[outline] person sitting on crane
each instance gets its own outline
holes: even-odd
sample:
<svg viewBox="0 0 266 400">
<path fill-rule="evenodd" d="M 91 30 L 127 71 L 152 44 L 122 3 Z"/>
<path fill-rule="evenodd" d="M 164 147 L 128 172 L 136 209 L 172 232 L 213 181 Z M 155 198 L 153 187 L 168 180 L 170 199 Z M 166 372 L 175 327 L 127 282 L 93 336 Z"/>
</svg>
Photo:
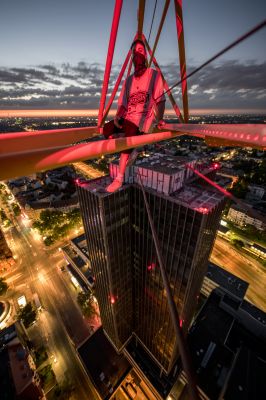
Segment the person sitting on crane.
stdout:
<svg viewBox="0 0 266 400">
<path fill-rule="evenodd" d="M 115 119 L 104 125 L 103 132 L 106 139 L 115 137 L 115 134 L 121 134 L 120 136 L 128 137 L 152 132 L 154 123 L 157 121 L 157 127 L 162 130 L 165 124 L 163 118 L 165 107 L 165 101 L 163 81 L 160 73 L 153 69 L 147 67 L 147 56 L 145 46 L 142 40 L 136 39 L 131 46 L 134 69 L 134 74 L 130 75 L 124 82 L 118 102 L 118 107 Z M 137 150 L 128 149 L 121 152 L 119 164 L 119 173 L 112 183 L 105 188 L 107 192 L 114 192 L 120 188 L 123 184 L 126 167 L 133 164 L 138 154 Z"/>
</svg>

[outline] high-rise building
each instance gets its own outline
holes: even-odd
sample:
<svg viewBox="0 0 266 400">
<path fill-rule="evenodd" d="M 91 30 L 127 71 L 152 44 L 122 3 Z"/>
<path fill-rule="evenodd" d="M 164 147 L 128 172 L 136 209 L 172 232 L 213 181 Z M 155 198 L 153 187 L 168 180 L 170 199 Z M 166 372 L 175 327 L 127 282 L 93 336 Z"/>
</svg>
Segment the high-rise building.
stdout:
<svg viewBox="0 0 266 400">
<path fill-rule="evenodd" d="M 158 237 L 173 297 L 178 309 L 183 329 L 187 331 L 194 314 L 203 279 L 207 270 L 208 262 L 224 204 L 224 196 L 195 176 L 189 166 L 212 178 L 215 174 L 216 165 L 203 161 L 155 154 L 136 162 L 134 166 L 127 170 L 126 183 L 120 190 L 114 193 L 107 193 L 104 189 L 111 178 L 105 177 L 86 182 L 79 182 L 78 189 L 81 210 L 88 246 L 88 251 L 95 279 L 96 295 L 99 305 L 104 332 L 119 352 L 131 341 L 142 347 L 165 375 L 170 372 L 179 354 L 154 244 L 153 237 L 145 207 L 142 191 L 139 184 L 141 179 L 146 194 Z M 109 166 L 112 179 L 117 174 L 118 166 L 115 162 Z"/>
</svg>

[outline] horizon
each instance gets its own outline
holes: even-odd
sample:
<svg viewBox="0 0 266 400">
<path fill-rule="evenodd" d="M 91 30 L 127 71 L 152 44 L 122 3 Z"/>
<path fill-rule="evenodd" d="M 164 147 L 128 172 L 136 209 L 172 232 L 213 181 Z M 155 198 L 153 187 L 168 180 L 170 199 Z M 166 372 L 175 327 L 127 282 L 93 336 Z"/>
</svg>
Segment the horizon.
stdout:
<svg viewBox="0 0 266 400">
<path fill-rule="evenodd" d="M 33 117 L 31 118 L 50 117 L 98 117 L 98 109 L 73 109 L 75 110 L 67 109 L 20 109 L 22 110 L 14 109 L 10 109 L 8 110 L 0 110 L 0 118 Z M 266 109 L 190 109 L 190 116 L 194 116 L 210 114 L 219 115 L 262 115 L 266 114 Z M 165 117 L 169 117 L 176 116 L 174 110 L 168 109 L 165 112 Z M 109 115 L 114 116 L 117 110 L 110 110 Z"/>
</svg>

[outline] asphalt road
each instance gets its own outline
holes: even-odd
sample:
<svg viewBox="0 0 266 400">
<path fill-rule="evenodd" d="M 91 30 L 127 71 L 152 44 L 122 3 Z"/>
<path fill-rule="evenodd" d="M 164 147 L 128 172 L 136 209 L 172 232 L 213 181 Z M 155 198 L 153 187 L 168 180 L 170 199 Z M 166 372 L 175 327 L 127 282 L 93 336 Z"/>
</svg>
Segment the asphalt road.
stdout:
<svg viewBox="0 0 266 400">
<path fill-rule="evenodd" d="M 86 178 L 90 179 L 94 179 L 105 175 L 104 172 L 100 171 L 92 166 L 93 165 L 89 165 L 83 162 L 76 162 L 75 164 L 74 162 L 74 167 L 82 173 Z"/>
<path fill-rule="evenodd" d="M 86 400 L 99 399 L 77 356 L 75 346 L 82 342 L 89 336 L 90 330 L 68 288 L 60 268 L 64 262 L 62 253 L 57 250 L 46 251 L 40 239 L 29 227 L 25 227 L 19 217 L 15 227 L 10 228 L 9 237 L 13 253 L 17 258 L 17 263 L 12 272 L 5 275 L 10 286 L 7 295 L 12 300 L 15 307 L 17 307 L 17 298 L 24 293 L 28 301 L 32 301 L 32 294 L 37 292 L 44 310 L 39 315 L 37 323 L 29 329 L 30 336 L 37 343 L 46 344 L 56 377 L 59 382 L 66 379 L 74 384 L 75 388 L 73 399 Z"/>
<path fill-rule="evenodd" d="M 252 303 L 265 312 L 266 312 L 266 271 L 259 262 L 238 250 L 227 241 L 217 236 L 211 257 L 211 261 L 249 283 L 249 287 L 246 294 L 246 298 Z"/>
</svg>

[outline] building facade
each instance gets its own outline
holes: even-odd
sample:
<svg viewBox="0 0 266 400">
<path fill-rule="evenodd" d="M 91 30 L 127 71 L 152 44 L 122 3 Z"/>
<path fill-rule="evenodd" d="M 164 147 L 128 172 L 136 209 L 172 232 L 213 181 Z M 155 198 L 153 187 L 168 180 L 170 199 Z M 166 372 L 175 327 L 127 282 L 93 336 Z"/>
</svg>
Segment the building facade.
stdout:
<svg viewBox="0 0 266 400">
<path fill-rule="evenodd" d="M 119 191 L 109 194 L 104 189 L 111 178 L 106 177 L 87 182 L 80 182 L 78 186 L 80 205 L 88 247 L 88 251 L 95 279 L 95 289 L 105 333 L 117 350 L 121 351 L 129 341 L 134 341 L 138 346 L 142 346 L 165 375 L 169 374 L 179 354 L 158 261 L 141 189 L 139 183 L 144 187 L 160 244 L 173 296 L 178 309 L 183 329 L 187 332 L 194 314 L 203 279 L 207 269 L 209 255 L 211 251 L 224 204 L 224 196 L 194 177 L 192 171 L 186 167 L 187 164 L 212 178 L 215 173 L 215 167 L 205 162 L 155 154 L 154 156 L 139 161 L 127 171 L 126 183 Z M 113 178 L 116 174 L 118 166 L 114 162 L 110 167 L 110 173 Z"/>
<path fill-rule="evenodd" d="M 264 223 L 263 216 L 260 220 L 259 217 L 254 217 L 254 215 L 250 215 L 248 211 L 244 210 L 239 206 L 237 205 L 233 205 L 229 210 L 227 218 L 231 221 L 242 227 L 246 225 L 251 225 L 255 227 L 256 229 L 261 230 L 265 230 L 266 228 L 265 221 Z M 259 215 L 258 211 L 256 215 Z"/>
</svg>

